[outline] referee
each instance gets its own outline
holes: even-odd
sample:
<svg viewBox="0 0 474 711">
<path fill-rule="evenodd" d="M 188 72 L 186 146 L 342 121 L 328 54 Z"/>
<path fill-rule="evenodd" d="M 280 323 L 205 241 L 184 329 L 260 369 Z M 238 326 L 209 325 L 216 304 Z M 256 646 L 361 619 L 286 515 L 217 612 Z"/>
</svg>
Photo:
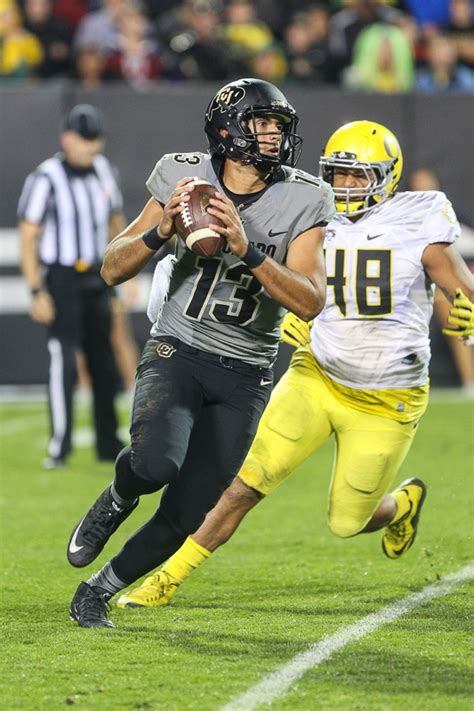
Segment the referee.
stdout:
<svg viewBox="0 0 474 711">
<path fill-rule="evenodd" d="M 111 315 L 110 306 L 110 290 L 99 275 L 102 258 L 109 239 L 119 233 L 126 226 L 122 210 L 122 197 L 110 164 L 102 153 L 104 142 L 103 117 L 95 107 L 84 104 L 75 106 L 64 118 L 60 138 L 62 151 L 41 163 L 26 179 L 18 205 L 19 230 L 21 242 L 21 269 L 31 293 L 31 318 L 48 327 L 49 374 L 48 381 L 51 434 L 44 466 L 50 469 L 64 466 L 71 449 L 72 409 L 73 390 L 76 382 L 76 350 L 83 349 L 92 382 L 97 455 L 100 460 L 113 460 L 123 446 L 117 436 L 117 420 L 114 404 L 118 381 L 118 374 L 110 342 Z"/>
</svg>

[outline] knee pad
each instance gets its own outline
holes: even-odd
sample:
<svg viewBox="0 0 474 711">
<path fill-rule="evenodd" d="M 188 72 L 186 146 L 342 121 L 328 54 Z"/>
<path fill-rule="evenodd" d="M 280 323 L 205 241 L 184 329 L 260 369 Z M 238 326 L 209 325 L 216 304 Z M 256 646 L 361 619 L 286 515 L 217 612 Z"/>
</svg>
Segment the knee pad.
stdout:
<svg viewBox="0 0 474 711">
<path fill-rule="evenodd" d="M 341 514 L 338 515 L 330 514 L 328 521 L 328 525 L 331 532 L 338 537 L 343 538 L 348 538 L 356 535 L 364 528 L 365 524 L 347 515 Z"/>
<path fill-rule="evenodd" d="M 117 456 L 115 463 L 115 469 L 118 476 L 124 475 L 132 473 L 133 475 L 133 470 L 131 464 L 131 446 L 126 446 L 121 450 Z"/>
<path fill-rule="evenodd" d="M 168 456 L 162 454 L 157 447 L 146 443 L 138 445 L 132 443 L 131 460 L 131 465 L 135 474 L 147 482 L 156 484 L 160 488 L 165 485 L 176 479 L 179 472 L 179 466 L 173 459 Z"/>
<path fill-rule="evenodd" d="M 154 492 L 161 488 L 154 483 L 152 485 L 142 477 L 136 474 L 132 465 L 132 451 L 130 445 L 121 450 L 117 457 L 115 464 L 115 483 L 118 493 L 126 498 L 132 499 L 140 495 Z"/>
</svg>

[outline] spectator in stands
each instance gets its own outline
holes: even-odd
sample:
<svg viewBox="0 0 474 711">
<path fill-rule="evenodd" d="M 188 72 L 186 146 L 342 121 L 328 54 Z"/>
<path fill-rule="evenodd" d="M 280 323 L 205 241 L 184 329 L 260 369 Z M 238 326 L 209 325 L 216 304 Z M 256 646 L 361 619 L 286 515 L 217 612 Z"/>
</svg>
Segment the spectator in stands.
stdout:
<svg viewBox="0 0 474 711">
<path fill-rule="evenodd" d="M 417 23 L 420 27 L 429 26 L 444 27 L 449 21 L 449 17 L 448 0 L 416 0 L 404 0 L 404 4 L 410 15 L 414 17 Z"/>
<path fill-rule="evenodd" d="M 14 0 L 0 0 L 0 80 L 9 79 L 23 79 L 33 76 L 36 69 L 43 60 L 43 50 L 40 42 L 33 34 L 24 28 L 20 11 Z"/>
<path fill-rule="evenodd" d="M 257 17 L 256 9 L 254 3 L 249 0 L 229 0 L 225 10 L 225 21 L 224 34 L 226 39 L 235 49 L 237 53 L 241 55 L 243 60 L 247 62 L 249 68 L 254 66 L 254 59 L 260 55 L 260 62 L 262 66 L 262 70 L 268 74 L 286 74 L 280 70 L 275 72 L 271 69 L 271 65 L 282 64 L 282 59 L 277 56 L 278 52 L 274 47 L 274 37 L 268 26 Z M 274 79 L 278 81 L 278 76 Z"/>
<path fill-rule="evenodd" d="M 391 24 L 397 24 L 403 19 L 403 14 L 398 10 L 379 3 L 375 0 L 354 0 L 350 7 L 345 8 L 337 12 L 331 17 L 329 25 L 329 47 L 332 59 L 332 65 L 335 79 L 337 79 L 344 68 L 350 65 L 352 59 L 355 42 L 360 32 L 366 27 L 377 22 L 383 22 Z"/>
<path fill-rule="evenodd" d="M 71 35 L 72 36 L 80 22 L 92 9 L 88 0 L 54 0 L 53 11 L 53 16 L 62 21 L 66 24 Z"/>
<path fill-rule="evenodd" d="M 83 48 L 83 47 L 100 49 L 104 54 L 108 54 L 116 50 L 118 38 L 118 21 L 127 4 L 127 0 L 103 0 L 103 4 L 102 9 L 90 13 L 85 16 L 80 23 L 77 28 L 74 39 L 75 48 Z"/>
<path fill-rule="evenodd" d="M 157 42 L 152 35 L 152 28 L 141 6 L 134 2 L 126 6 L 118 19 L 118 27 L 117 48 L 107 60 L 107 68 L 113 78 L 125 80 L 137 89 L 143 88 L 152 81 L 156 80 L 160 77 L 161 71 Z"/>
<path fill-rule="evenodd" d="M 430 38 L 427 47 L 427 66 L 417 70 L 416 77 L 416 89 L 424 93 L 455 92 L 474 93 L 474 70 L 459 64 L 456 47 L 447 36 L 435 35 Z"/>
<path fill-rule="evenodd" d="M 167 73 L 173 77 L 188 79 L 203 80 L 224 79 L 235 73 L 241 73 L 242 64 L 223 34 L 221 23 L 222 17 L 222 6 L 219 0 L 186 0 L 179 9 L 164 16 L 158 24 L 158 32 L 172 52 L 172 64 Z"/>
<path fill-rule="evenodd" d="M 451 352 L 456 369 L 464 394 L 469 397 L 474 397 L 474 347 L 469 347 L 459 338 L 444 337 Z M 422 167 L 413 171 L 409 178 L 409 189 L 416 191 L 428 191 L 441 189 L 439 178 L 434 171 L 428 168 Z M 457 248 L 472 272 L 474 272 L 474 230 L 461 222 L 461 235 L 456 244 Z M 445 328 L 451 305 L 441 291 L 437 289 L 435 294 L 434 309 L 435 316 L 440 328 Z"/>
<path fill-rule="evenodd" d="M 287 73 L 288 66 L 284 51 L 275 43 L 273 43 L 263 48 L 251 59 L 251 66 L 252 74 L 257 77 L 273 83 L 278 83 L 285 80 Z"/>
<path fill-rule="evenodd" d="M 404 32 L 397 26 L 380 23 L 376 23 L 361 31 L 355 43 L 352 63 L 344 73 L 343 82 L 348 88 L 388 94 L 393 93 L 407 92 L 412 88 L 414 80 L 414 63 L 409 42 Z"/>
<path fill-rule="evenodd" d="M 26 29 L 37 37 L 42 46 L 43 52 L 43 61 L 35 68 L 35 75 L 45 79 L 57 76 L 67 76 L 70 71 L 70 52 L 71 36 L 65 23 L 52 15 L 53 4 L 51 0 L 25 0 L 23 7 L 24 23 Z"/>
<path fill-rule="evenodd" d="M 101 86 L 104 81 L 111 78 L 107 72 L 106 65 L 107 58 L 103 50 L 99 47 L 95 46 L 82 45 L 76 47 L 74 54 L 73 78 L 80 82 L 84 88 L 94 90 Z"/>
<path fill-rule="evenodd" d="M 474 69 L 474 6 L 471 0 L 450 0 L 449 5 L 449 11 L 450 19 L 445 31 L 446 35 L 449 37 L 456 47 L 458 53 L 459 61 L 469 68 Z"/>
<path fill-rule="evenodd" d="M 152 21 L 156 21 L 159 17 L 169 12 L 174 10 L 176 6 L 180 4 L 180 0 L 143 0 L 144 7 L 145 7 L 148 18 Z"/>
<path fill-rule="evenodd" d="M 324 6 L 313 6 L 307 11 L 297 13 L 292 19 L 284 31 L 284 39 L 289 67 L 288 74 L 288 79 L 300 82 L 325 82 L 329 80 L 330 74 L 328 38 L 328 28 L 329 14 Z"/>
</svg>

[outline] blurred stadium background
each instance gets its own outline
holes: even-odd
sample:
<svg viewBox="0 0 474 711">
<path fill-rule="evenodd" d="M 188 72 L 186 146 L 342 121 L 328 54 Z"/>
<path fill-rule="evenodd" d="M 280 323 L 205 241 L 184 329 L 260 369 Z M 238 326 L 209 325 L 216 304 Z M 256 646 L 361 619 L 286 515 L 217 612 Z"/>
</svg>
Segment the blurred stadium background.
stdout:
<svg viewBox="0 0 474 711">
<path fill-rule="evenodd" d="M 75 103 L 90 102 L 103 109 L 107 127 L 106 155 L 117 165 L 128 218 L 138 212 L 147 198 L 144 181 L 163 152 L 206 149 L 202 120 L 207 102 L 220 85 L 239 76 L 260 76 L 281 86 L 299 112 L 305 144 L 299 167 L 314 173 L 325 138 L 343 122 L 364 117 L 386 124 L 400 139 L 406 160 L 401 189 L 407 189 L 411 173 L 420 166 L 434 171 L 465 226 L 464 255 L 471 260 L 474 255 L 473 167 L 474 163 L 474 9 L 470 0 L 407 0 L 403 2 L 273 0 L 25 0 L 0 0 L 0 167 L 2 199 L 0 205 L 0 326 L 9 343 L 0 352 L 0 386 L 21 386 L 45 383 L 47 362 L 44 329 L 28 319 L 29 295 L 19 273 L 19 245 L 15 227 L 17 200 L 26 174 L 56 151 L 61 115 Z M 459 386 L 459 378 L 437 324 L 433 326 L 432 383 L 436 386 Z M 147 336 L 146 301 L 151 272 L 137 278 L 137 296 L 130 308 L 133 332 L 140 347 Z M 283 350 L 278 368 L 286 367 L 287 353 Z"/>
</svg>

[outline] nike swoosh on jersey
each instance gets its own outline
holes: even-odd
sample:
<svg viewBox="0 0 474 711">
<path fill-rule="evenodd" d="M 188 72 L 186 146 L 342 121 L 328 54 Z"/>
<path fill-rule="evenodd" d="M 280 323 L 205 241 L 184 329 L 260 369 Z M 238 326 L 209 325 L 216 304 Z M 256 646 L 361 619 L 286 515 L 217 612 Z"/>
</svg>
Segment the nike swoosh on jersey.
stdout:
<svg viewBox="0 0 474 711">
<path fill-rule="evenodd" d="M 384 235 L 386 233 L 378 233 L 380 234 L 372 235 L 367 235 L 367 240 L 373 240 L 378 238 Z"/>
<path fill-rule="evenodd" d="M 262 378 L 260 382 L 260 385 L 263 386 L 272 384 L 273 381 L 271 380 L 267 380 Z"/>
<path fill-rule="evenodd" d="M 287 230 L 283 231 L 275 232 L 274 231 L 270 229 L 271 230 L 267 233 L 270 238 L 282 235 L 287 234 Z"/>
<path fill-rule="evenodd" d="M 76 529 L 76 530 L 73 537 L 70 542 L 69 549 L 70 553 L 75 553 L 81 550 L 85 546 L 77 546 L 76 544 L 76 540 L 80 529 L 85 517 L 80 521 L 80 522 Z"/>
</svg>

